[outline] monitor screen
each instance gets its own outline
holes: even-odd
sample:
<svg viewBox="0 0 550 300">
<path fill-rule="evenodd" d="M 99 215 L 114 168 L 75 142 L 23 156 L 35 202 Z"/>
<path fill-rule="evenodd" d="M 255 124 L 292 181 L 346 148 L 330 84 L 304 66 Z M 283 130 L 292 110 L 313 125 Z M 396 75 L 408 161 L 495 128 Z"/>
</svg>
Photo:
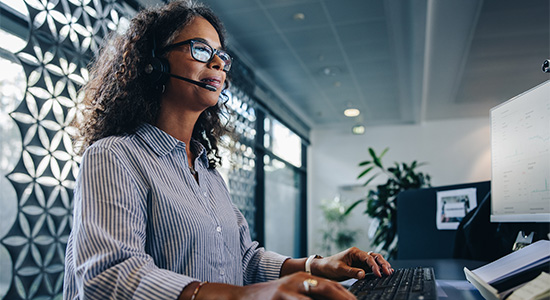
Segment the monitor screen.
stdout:
<svg viewBox="0 0 550 300">
<path fill-rule="evenodd" d="M 491 109 L 490 113 L 491 125 L 491 161 L 492 169 L 491 192 L 491 222 L 550 222 L 550 81 L 546 81 L 532 89 L 517 96 Z"/>
</svg>

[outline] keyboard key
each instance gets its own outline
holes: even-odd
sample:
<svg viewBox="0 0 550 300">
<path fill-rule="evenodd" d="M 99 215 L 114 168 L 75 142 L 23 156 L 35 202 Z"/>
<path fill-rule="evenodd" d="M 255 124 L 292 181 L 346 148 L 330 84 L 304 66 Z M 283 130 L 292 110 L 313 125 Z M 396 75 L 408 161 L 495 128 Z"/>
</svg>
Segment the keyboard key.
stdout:
<svg viewBox="0 0 550 300">
<path fill-rule="evenodd" d="M 437 298 L 434 274 L 432 268 L 420 268 L 414 268 L 396 269 L 392 275 L 380 278 L 370 274 L 363 279 L 356 282 L 349 289 L 358 299 L 373 300 L 411 300 L 415 299 L 430 300 L 436 300 Z"/>
</svg>

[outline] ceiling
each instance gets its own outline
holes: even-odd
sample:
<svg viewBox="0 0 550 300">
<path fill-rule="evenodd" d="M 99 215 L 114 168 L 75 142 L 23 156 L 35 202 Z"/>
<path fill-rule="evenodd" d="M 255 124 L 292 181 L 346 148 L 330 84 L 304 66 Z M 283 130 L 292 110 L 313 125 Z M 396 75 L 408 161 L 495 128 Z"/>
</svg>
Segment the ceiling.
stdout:
<svg viewBox="0 0 550 300">
<path fill-rule="evenodd" d="M 550 0 L 460 0 L 413 0 L 202 0 L 223 20 L 229 35 L 229 47 L 253 69 L 258 78 L 266 83 L 310 128 L 339 127 L 351 127 L 357 124 L 368 126 L 398 124 L 417 124 L 427 121 L 460 118 L 488 117 L 490 108 L 550 78 L 540 70 L 543 61 L 550 57 Z M 361 115 L 351 118 L 343 115 L 345 108 L 358 108 Z M 140 0 L 143 6 L 148 6 L 160 0 Z"/>
</svg>

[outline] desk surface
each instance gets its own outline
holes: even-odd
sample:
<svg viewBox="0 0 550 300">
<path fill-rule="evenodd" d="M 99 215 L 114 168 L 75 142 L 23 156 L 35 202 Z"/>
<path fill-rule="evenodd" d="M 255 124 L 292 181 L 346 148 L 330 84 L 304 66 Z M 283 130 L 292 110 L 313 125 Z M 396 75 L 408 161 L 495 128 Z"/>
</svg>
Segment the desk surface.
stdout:
<svg viewBox="0 0 550 300">
<path fill-rule="evenodd" d="M 454 259 L 423 259 L 421 260 L 396 260 L 390 262 L 393 268 L 426 267 L 433 267 L 438 287 L 438 299 L 443 300 L 482 300 L 484 299 L 474 286 L 467 282 L 464 273 L 463 268 L 466 267 L 471 270 L 486 264 L 486 262 L 468 260 Z"/>
</svg>

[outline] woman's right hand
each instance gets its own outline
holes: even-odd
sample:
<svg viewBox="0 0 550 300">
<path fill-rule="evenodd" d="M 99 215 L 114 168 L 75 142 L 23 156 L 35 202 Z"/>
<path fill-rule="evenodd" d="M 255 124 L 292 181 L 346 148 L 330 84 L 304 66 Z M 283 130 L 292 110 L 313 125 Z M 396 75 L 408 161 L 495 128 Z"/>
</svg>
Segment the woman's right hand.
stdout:
<svg viewBox="0 0 550 300">
<path fill-rule="evenodd" d="M 298 272 L 283 277 L 276 280 L 244 286 L 238 286 L 216 283 L 207 283 L 202 286 L 196 296 L 195 300 L 210 299 L 231 299 L 254 300 L 260 299 L 277 300 L 281 299 L 288 300 L 301 299 L 299 300 L 314 299 L 345 299 L 356 299 L 354 295 L 352 294 L 338 282 L 319 277 L 303 272 Z M 190 299 L 190 294 L 186 298 L 180 297 L 180 299 Z"/>
<path fill-rule="evenodd" d="M 252 285 L 243 287 L 245 290 L 242 299 L 330 299 L 356 299 L 354 295 L 352 294 L 338 282 L 319 277 L 314 276 L 305 272 L 298 272 L 281 278 L 277 280 Z"/>
</svg>

